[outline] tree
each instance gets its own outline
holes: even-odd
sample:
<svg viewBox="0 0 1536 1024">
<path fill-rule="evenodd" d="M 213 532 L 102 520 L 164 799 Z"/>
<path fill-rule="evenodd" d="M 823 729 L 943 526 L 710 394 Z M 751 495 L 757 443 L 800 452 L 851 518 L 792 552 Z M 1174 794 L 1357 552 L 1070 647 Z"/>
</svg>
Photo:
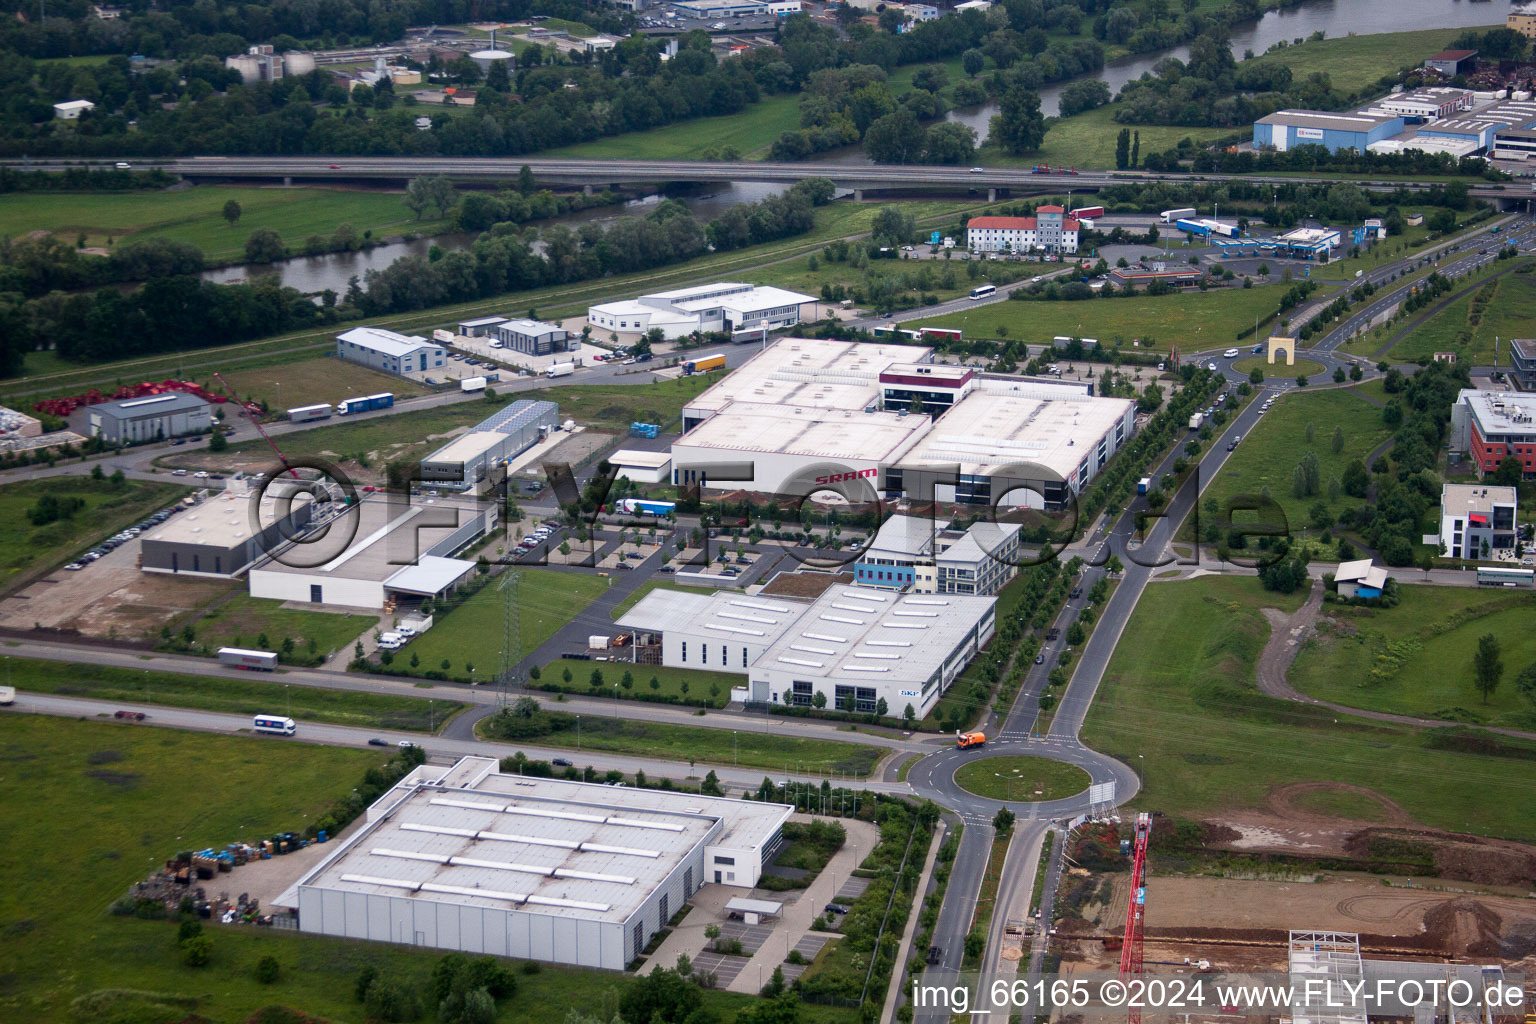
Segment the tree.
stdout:
<svg viewBox="0 0 1536 1024">
<path fill-rule="evenodd" d="M 381 976 L 373 980 L 366 990 L 364 1001 L 364 1011 L 367 1018 L 388 1022 L 404 1022 L 417 1020 L 422 1014 L 421 999 L 416 989 L 402 980 Z"/>
<path fill-rule="evenodd" d="M 209 437 L 208 449 L 213 452 L 220 452 L 228 449 L 228 441 L 222 430 L 214 430 Z"/>
<path fill-rule="evenodd" d="M 287 254 L 281 238 L 276 231 L 270 228 L 257 228 L 248 238 L 244 247 L 246 262 L 253 263 L 270 263 L 283 259 Z"/>
<path fill-rule="evenodd" d="M 1519 673 L 1515 680 L 1515 685 L 1525 699 L 1536 706 L 1536 663 L 1532 663 Z"/>
<path fill-rule="evenodd" d="M 1000 833 L 1010 832 L 1016 820 L 1015 814 L 1006 807 L 1000 807 L 994 817 L 992 823 L 995 830 Z"/>
<path fill-rule="evenodd" d="M 529 165 L 525 164 L 520 167 L 518 178 L 518 191 L 524 196 L 530 196 L 537 190 L 534 176 Z"/>
<path fill-rule="evenodd" d="M 927 135 L 926 130 L 909 107 L 903 106 L 871 122 L 865 134 L 864 144 L 867 154 L 878 163 L 895 164 L 904 164 L 918 161 L 923 153 Z"/>
<path fill-rule="evenodd" d="M 641 975 L 626 987 L 619 1001 L 619 1014 L 624 1021 L 648 1024 L 679 1024 L 700 1007 L 703 999 L 698 986 L 692 984 L 674 970 L 662 968 Z"/>
<path fill-rule="evenodd" d="M 878 699 L 876 707 L 876 715 L 882 718 L 886 717 L 888 713 L 888 706 L 886 698 L 882 697 Z"/>
<path fill-rule="evenodd" d="M 1331 449 L 1334 454 L 1341 454 L 1345 441 L 1341 425 L 1336 425 L 1331 438 Z"/>
<path fill-rule="evenodd" d="M 229 199 L 223 204 L 222 211 L 222 216 L 232 228 L 238 222 L 243 212 L 240 203 L 234 199 Z"/>
<path fill-rule="evenodd" d="M 812 706 L 817 709 L 824 709 L 827 702 L 826 694 L 822 691 L 818 690 L 813 695 L 811 699 Z"/>
<path fill-rule="evenodd" d="M 1015 84 L 1003 94 L 999 106 L 999 113 L 992 118 L 989 141 L 1000 146 L 1008 153 L 1018 155 L 1038 150 L 1043 143 L 1046 131 L 1045 120 L 1040 108 L 1040 99 L 1036 92 Z"/>
<path fill-rule="evenodd" d="M 263 984 L 271 984 L 277 981 L 281 970 L 280 963 L 274 955 L 266 954 L 258 960 L 255 970 L 255 976 L 257 981 Z"/>
<path fill-rule="evenodd" d="M 212 938 L 206 935 L 199 934 L 183 940 L 180 944 L 183 962 L 190 967 L 204 967 L 210 962 L 213 945 Z"/>
<path fill-rule="evenodd" d="M 1355 498 L 1366 498 L 1369 487 L 1369 477 L 1364 462 L 1358 458 L 1350 462 L 1345 468 L 1342 479 L 1342 486 L 1345 493 Z"/>
<path fill-rule="evenodd" d="M 1251 384 L 1256 386 L 1262 384 L 1264 379 L 1264 374 L 1262 369 L 1256 367 L 1250 371 L 1249 378 Z"/>
<path fill-rule="evenodd" d="M 1497 636 L 1490 633 L 1479 638 L 1477 651 L 1473 658 L 1473 665 L 1475 686 L 1481 694 L 1483 703 L 1487 705 L 1489 697 L 1493 694 L 1502 678 L 1504 667 L 1501 657 L 1501 645 Z"/>
<path fill-rule="evenodd" d="M 1116 168 L 1120 170 L 1127 169 L 1129 164 L 1130 142 L 1130 129 L 1122 127 L 1117 137 L 1115 154 Z M 1127 10 L 1121 8 L 1117 10 Z"/>
<path fill-rule="evenodd" d="M 952 165 L 967 164 L 973 159 L 975 150 L 975 130 L 958 122 L 942 122 L 927 131 L 923 160 L 928 163 Z"/>
<path fill-rule="evenodd" d="M 915 221 L 911 214 L 904 212 L 900 206 L 893 204 L 883 206 L 876 214 L 871 225 L 871 240 L 875 245 L 890 246 L 899 246 L 905 244 L 913 237 L 915 230 Z"/>
<path fill-rule="evenodd" d="M 962 56 L 962 69 L 966 75 L 973 78 L 983 70 L 985 58 L 981 50 L 974 48 L 965 50 Z"/>
<path fill-rule="evenodd" d="M 1523 471 L 1523 465 L 1519 457 L 1514 455 L 1508 455 L 1500 461 L 1497 468 L 1490 478 L 1494 484 L 1505 486 L 1516 486 L 1521 482 Z"/>
<path fill-rule="evenodd" d="M 905 707 L 902 715 L 903 723 L 906 728 L 910 729 L 915 718 L 915 707 L 909 702 Z"/>
</svg>

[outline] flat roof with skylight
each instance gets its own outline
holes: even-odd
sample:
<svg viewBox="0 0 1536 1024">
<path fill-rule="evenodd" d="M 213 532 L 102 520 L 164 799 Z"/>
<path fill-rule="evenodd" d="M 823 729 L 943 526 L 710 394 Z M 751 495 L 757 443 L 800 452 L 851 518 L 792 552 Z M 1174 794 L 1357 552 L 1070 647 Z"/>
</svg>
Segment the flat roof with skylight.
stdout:
<svg viewBox="0 0 1536 1024">
<path fill-rule="evenodd" d="M 766 347 L 693 400 L 685 407 L 685 418 L 697 420 L 734 402 L 766 403 L 828 409 L 863 409 L 880 400 L 879 373 L 896 364 L 926 364 L 932 359 L 932 348 L 878 343 L 856 343 L 822 339 L 784 338 Z"/>
<path fill-rule="evenodd" d="M 839 459 L 893 461 L 927 430 L 929 419 L 926 415 L 905 415 L 895 412 L 852 410 L 829 411 L 820 407 L 788 406 L 739 402 L 714 415 L 673 443 L 674 456 L 686 456 L 691 448 Z"/>
<path fill-rule="evenodd" d="M 975 391 L 951 408 L 925 437 L 902 458 L 902 464 L 911 466 L 960 464 L 962 473 L 988 477 L 1010 466 L 1026 462 L 1041 465 L 1067 478 L 1095 452 L 1095 444 L 1135 410 L 1132 400 L 1079 396 L 1052 400 Z"/>
</svg>

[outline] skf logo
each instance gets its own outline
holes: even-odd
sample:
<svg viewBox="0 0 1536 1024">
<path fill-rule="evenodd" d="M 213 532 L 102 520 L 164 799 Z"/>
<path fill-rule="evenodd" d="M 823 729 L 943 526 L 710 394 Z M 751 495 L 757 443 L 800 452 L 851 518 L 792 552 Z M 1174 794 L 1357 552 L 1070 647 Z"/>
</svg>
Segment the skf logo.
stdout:
<svg viewBox="0 0 1536 1024">
<path fill-rule="evenodd" d="M 862 470 L 821 476 L 815 479 L 815 483 L 819 485 L 833 484 L 863 478 L 875 478 L 878 474 L 878 468 L 871 468 Z"/>
</svg>

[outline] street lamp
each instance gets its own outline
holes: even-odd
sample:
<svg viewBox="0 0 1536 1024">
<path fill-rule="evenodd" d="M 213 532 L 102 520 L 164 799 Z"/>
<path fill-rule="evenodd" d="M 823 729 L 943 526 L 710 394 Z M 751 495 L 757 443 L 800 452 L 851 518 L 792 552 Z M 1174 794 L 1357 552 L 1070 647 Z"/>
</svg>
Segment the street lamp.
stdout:
<svg viewBox="0 0 1536 1024">
<path fill-rule="evenodd" d="M 291 717 L 291 696 L 289 690 L 289 684 L 285 683 L 284 685 L 286 706 L 287 707 L 286 714 L 287 717 Z"/>
<path fill-rule="evenodd" d="M 737 742 L 737 731 L 732 729 L 733 739 L 733 766 L 739 766 Z"/>
<path fill-rule="evenodd" d="M 1138 756 L 1139 765 L 1138 778 L 1138 786 L 1144 788 L 1144 755 L 1140 754 Z"/>
</svg>

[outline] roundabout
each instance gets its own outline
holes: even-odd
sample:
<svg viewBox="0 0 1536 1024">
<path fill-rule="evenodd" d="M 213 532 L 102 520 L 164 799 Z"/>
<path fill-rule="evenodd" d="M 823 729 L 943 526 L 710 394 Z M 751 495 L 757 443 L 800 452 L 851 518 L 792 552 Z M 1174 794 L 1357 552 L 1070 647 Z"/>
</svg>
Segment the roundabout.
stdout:
<svg viewBox="0 0 1536 1024">
<path fill-rule="evenodd" d="M 977 796 L 1008 802 L 1024 801 L 1037 802 L 1063 799 L 1085 792 L 1093 781 L 1087 771 L 1067 762 L 1033 755 L 1001 755 L 977 758 L 964 763 L 954 773 L 954 784 Z"/>
</svg>

